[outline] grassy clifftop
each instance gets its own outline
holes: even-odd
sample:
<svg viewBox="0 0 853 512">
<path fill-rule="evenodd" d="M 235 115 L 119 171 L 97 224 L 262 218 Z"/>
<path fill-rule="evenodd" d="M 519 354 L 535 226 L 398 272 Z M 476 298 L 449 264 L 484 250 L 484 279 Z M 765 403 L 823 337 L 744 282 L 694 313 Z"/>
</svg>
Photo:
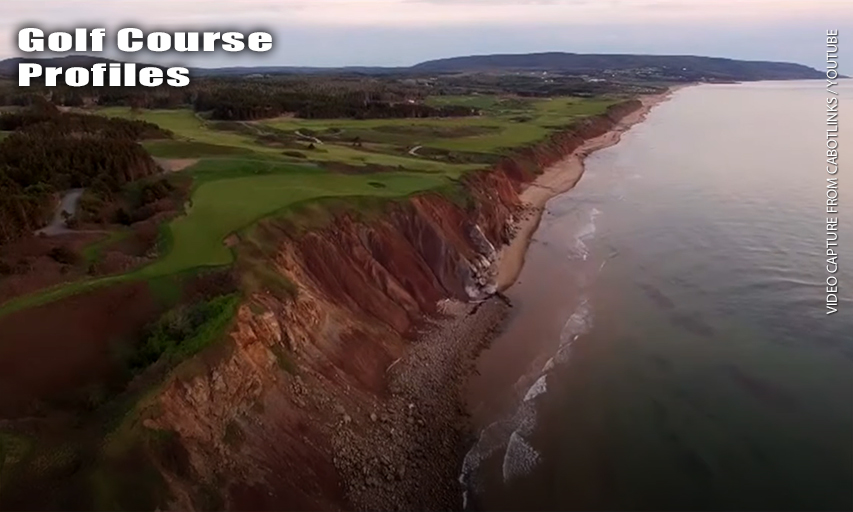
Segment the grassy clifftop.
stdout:
<svg viewBox="0 0 853 512">
<path fill-rule="evenodd" d="M 598 114 L 618 100 L 611 98 L 569 98 L 525 99 L 484 96 L 455 97 L 445 96 L 428 100 L 436 105 L 463 104 L 481 109 L 481 116 L 454 118 L 354 120 L 308 120 L 284 118 L 252 122 L 209 121 L 187 109 L 167 110 L 133 110 L 129 108 L 104 108 L 93 111 L 98 115 L 148 121 L 174 133 L 175 139 L 145 141 L 144 146 L 167 166 L 177 158 L 189 166 L 169 177 L 189 176 L 193 181 L 192 194 L 183 214 L 162 227 L 167 246 L 160 259 L 145 267 L 122 275 L 81 281 L 19 298 L 0 305 L 0 315 L 27 307 L 42 304 L 95 287 L 133 279 L 150 279 L 209 267 L 226 266 L 234 261 L 233 249 L 224 242 L 227 237 L 251 226 L 254 222 L 300 204 L 321 198 L 350 197 L 402 198 L 425 190 L 451 188 L 465 172 L 487 167 L 516 148 L 531 145 L 585 117 Z"/>
</svg>

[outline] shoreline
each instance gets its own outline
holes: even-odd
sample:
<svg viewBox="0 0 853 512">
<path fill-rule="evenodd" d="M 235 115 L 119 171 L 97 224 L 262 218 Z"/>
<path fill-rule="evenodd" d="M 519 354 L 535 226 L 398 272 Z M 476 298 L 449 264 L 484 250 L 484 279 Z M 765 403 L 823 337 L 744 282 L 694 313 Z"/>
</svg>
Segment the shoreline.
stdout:
<svg viewBox="0 0 853 512">
<path fill-rule="evenodd" d="M 458 479 L 462 459 L 476 440 L 469 416 L 461 399 L 479 355 L 501 331 L 511 309 L 502 301 L 494 297 L 478 304 L 449 300 L 441 301 L 439 318 L 428 319 L 407 354 L 385 370 L 389 375 L 388 396 L 377 400 L 358 416 L 346 416 L 337 424 L 333 440 L 333 462 L 343 478 L 346 498 L 353 509 L 363 511 L 462 510 L 464 489 Z"/>
<path fill-rule="evenodd" d="M 407 353 L 387 368 L 389 395 L 363 411 L 364 420 L 358 421 L 347 416 L 338 425 L 333 441 L 334 463 L 342 477 L 347 500 L 355 510 L 462 510 L 465 487 L 460 479 L 464 459 L 479 435 L 468 408 L 465 391 L 482 353 L 504 329 L 511 307 L 497 294 L 480 303 L 466 303 L 450 300 L 442 301 L 440 318 L 428 319 Z M 607 133 L 587 141 L 570 155 L 546 170 L 520 194 L 526 212 L 509 227 L 515 232 L 510 243 L 501 248 L 492 267 L 493 279 L 501 292 L 512 286 L 523 268 L 525 254 L 549 200 L 572 189 L 582 177 L 585 158 L 593 152 L 619 143 L 622 133 L 644 120 L 651 109 L 669 98 L 678 86 L 664 93 L 639 98 L 643 106 L 621 120 Z"/>
<path fill-rule="evenodd" d="M 595 152 L 618 144 L 623 134 L 636 125 L 644 121 L 651 110 L 656 106 L 670 99 L 675 92 L 692 84 L 672 86 L 664 93 L 639 97 L 642 105 L 639 109 L 620 120 L 614 128 L 601 136 L 585 141 L 583 145 L 559 162 L 549 167 L 522 191 L 520 197 L 528 214 L 523 216 L 513 226 L 514 236 L 510 242 L 499 250 L 497 260 L 494 267 L 494 276 L 498 291 L 504 292 L 516 282 L 523 268 L 528 247 L 542 219 L 548 201 L 573 189 L 584 175 L 586 158 Z"/>
</svg>

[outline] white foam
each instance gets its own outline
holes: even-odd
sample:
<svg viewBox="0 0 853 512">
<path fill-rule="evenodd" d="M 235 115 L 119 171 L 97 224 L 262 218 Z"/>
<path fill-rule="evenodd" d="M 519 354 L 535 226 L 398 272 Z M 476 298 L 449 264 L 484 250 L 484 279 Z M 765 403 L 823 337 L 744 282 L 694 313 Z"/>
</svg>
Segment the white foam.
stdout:
<svg viewBox="0 0 853 512">
<path fill-rule="evenodd" d="M 492 423 L 481 431 L 477 441 L 468 452 L 463 461 L 459 481 L 466 489 L 465 501 L 467 502 L 467 492 L 476 492 L 480 490 L 480 484 L 476 481 L 477 470 L 484 461 L 505 447 L 507 438 L 515 427 L 505 420 Z"/>
<path fill-rule="evenodd" d="M 585 296 L 566 321 L 560 333 L 559 346 L 555 354 L 544 363 L 539 370 L 537 379 L 527 389 L 523 398 L 518 407 L 511 416 L 490 425 L 481 431 L 478 440 L 465 456 L 459 481 L 464 487 L 463 501 L 466 509 L 470 498 L 482 491 L 482 483 L 479 479 L 484 477 L 478 473 L 478 468 L 487 460 L 494 460 L 503 451 L 502 469 L 504 480 L 509 480 L 531 472 L 541 460 L 541 455 L 528 443 L 527 438 L 533 434 L 537 425 L 536 398 L 548 392 L 548 376 L 556 366 L 566 364 L 569 360 L 574 342 L 582 335 L 588 332 L 593 326 L 592 306 Z M 533 365 L 530 372 L 520 378 L 515 387 L 519 392 L 533 379 L 542 360 L 538 359 Z M 594 219 L 600 212 L 593 208 L 589 226 L 581 231 L 581 235 L 590 236 L 595 233 Z M 580 280 L 581 289 L 586 289 L 588 284 L 582 273 Z M 575 239 L 579 247 L 586 248 L 580 236 Z"/>
<path fill-rule="evenodd" d="M 464 459 L 459 480 L 466 490 L 462 500 L 467 504 L 470 492 L 477 493 L 483 488 L 477 478 L 477 470 L 485 461 L 503 451 L 503 470 L 505 475 L 509 474 L 515 476 L 528 472 L 534 468 L 539 459 L 539 455 L 523 441 L 523 437 L 533 433 L 537 424 L 537 414 L 533 402 L 524 401 L 510 418 L 492 423 L 480 432 L 479 438 L 473 447 L 469 450 Z M 540 387 L 545 392 L 544 376 L 531 387 L 531 391 Z"/>
<path fill-rule="evenodd" d="M 566 364 L 570 360 L 571 350 L 572 348 L 570 343 L 566 345 L 561 347 L 560 348 L 554 358 L 557 364 Z"/>
<path fill-rule="evenodd" d="M 574 246 L 569 252 L 568 257 L 570 259 L 575 259 L 579 258 L 585 261 L 589 254 L 589 250 L 585 243 L 580 238 L 576 238 Z"/>
<path fill-rule="evenodd" d="M 560 347 L 569 345 L 577 339 L 579 335 L 583 334 L 589 331 L 593 324 L 593 319 L 592 310 L 589 304 L 588 299 L 584 298 L 574 312 L 567 320 L 560 334 Z"/>
<path fill-rule="evenodd" d="M 524 435 L 532 435 L 537 424 L 537 415 L 535 407 L 532 402 L 524 402 L 517 411 L 515 418 L 516 428 L 514 432 Z"/>
<path fill-rule="evenodd" d="M 590 238 L 596 233 L 597 229 L 595 221 L 597 217 L 601 214 L 601 211 L 593 207 L 590 213 L 588 222 L 582 227 L 580 229 L 574 238 L 574 247 L 569 251 L 569 259 L 580 258 L 584 261 L 586 261 L 589 255 L 589 249 L 584 241 Z"/>
<path fill-rule="evenodd" d="M 524 398 L 524 402 L 530 401 L 534 399 L 547 391 L 547 375 L 542 375 L 530 388 Z"/>
<path fill-rule="evenodd" d="M 590 211 L 590 216 L 589 221 L 580 231 L 576 237 L 582 239 L 587 239 L 596 233 L 597 229 L 595 221 L 597 217 L 601 214 L 601 211 L 595 208 Z"/>
<path fill-rule="evenodd" d="M 505 482 L 517 477 L 525 475 L 534 469 L 541 459 L 539 454 L 518 432 L 514 432 L 510 438 L 504 458 L 503 465 L 503 477 Z"/>
<path fill-rule="evenodd" d="M 481 432 L 477 442 L 467 454 L 463 462 L 463 473 L 467 473 L 466 469 L 474 469 L 479 466 L 482 461 L 502 448 L 503 444 L 502 438 L 506 437 L 501 434 L 512 429 L 508 428 L 507 421 L 497 421 L 484 428 Z"/>
</svg>

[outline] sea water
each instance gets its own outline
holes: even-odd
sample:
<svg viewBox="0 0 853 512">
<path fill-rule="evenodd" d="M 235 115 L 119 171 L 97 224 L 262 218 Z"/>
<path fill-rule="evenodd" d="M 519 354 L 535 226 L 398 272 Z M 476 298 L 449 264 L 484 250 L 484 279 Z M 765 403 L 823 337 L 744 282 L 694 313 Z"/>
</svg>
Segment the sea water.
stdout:
<svg viewBox="0 0 853 512">
<path fill-rule="evenodd" d="M 846 109 L 853 124 L 853 83 L 840 85 L 840 205 L 839 312 L 826 315 L 826 129 L 824 81 L 693 86 L 679 91 L 626 134 L 618 145 L 591 155 L 578 187 L 550 202 L 517 284 L 508 293 L 515 306 L 506 331 L 482 357 L 468 393 L 480 435 L 461 468 L 469 508 L 492 510 L 628 509 L 651 510 L 848 510 L 853 508 L 853 300 L 853 213 L 853 175 L 853 137 L 844 131 Z"/>
</svg>

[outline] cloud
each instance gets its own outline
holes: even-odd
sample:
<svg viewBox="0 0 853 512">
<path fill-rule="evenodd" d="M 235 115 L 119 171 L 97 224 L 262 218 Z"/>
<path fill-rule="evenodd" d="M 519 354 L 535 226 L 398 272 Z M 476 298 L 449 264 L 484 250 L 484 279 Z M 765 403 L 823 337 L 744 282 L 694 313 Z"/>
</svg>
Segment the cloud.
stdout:
<svg viewBox="0 0 853 512">
<path fill-rule="evenodd" d="M 473 53 L 520 52 L 539 50 L 621 52 L 690 53 L 784 60 L 788 52 L 803 55 L 802 46 L 796 48 L 790 35 L 796 31 L 798 42 L 813 39 L 820 46 L 820 33 L 827 28 L 853 29 L 853 1 L 847 0 L 238 0 L 214 2 L 207 0 L 0 0 L 0 58 L 17 54 L 16 32 L 25 22 L 47 30 L 67 30 L 78 26 L 115 28 L 137 25 L 144 29 L 193 30 L 237 29 L 244 31 L 267 29 L 276 33 L 276 55 L 281 63 L 296 63 L 309 65 L 413 62 L 419 59 Z M 362 48 L 353 59 L 353 48 Z M 813 62 L 820 57 L 819 47 Z M 196 56 L 209 62 L 212 58 Z"/>
<path fill-rule="evenodd" d="M 754 21 L 777 19 L 796 19 L 800 16 L 830 13 L 837 16 L 853 14 L 853 3 L 846 0 L 729 0 L 700 1 L 696 0 L 387 0 L 244 0 L 229 2 L 211 2 L 206 0 L 27 0 L 2 0 L 5 25 L 15 26 L 27 19 L 48 24 L 75 22 L 100 22 L 104 24 L 132 21 L 138 23 L 164 25 L 210 23 L 249 23 L 306 24 L 326 26 L 455 25 L 526 23 L 550 24 L 621 23 L 637 23 L 666 20 L 680 21 L 699 20 L 712 21 L 747 19 Z"/>
</svg>

